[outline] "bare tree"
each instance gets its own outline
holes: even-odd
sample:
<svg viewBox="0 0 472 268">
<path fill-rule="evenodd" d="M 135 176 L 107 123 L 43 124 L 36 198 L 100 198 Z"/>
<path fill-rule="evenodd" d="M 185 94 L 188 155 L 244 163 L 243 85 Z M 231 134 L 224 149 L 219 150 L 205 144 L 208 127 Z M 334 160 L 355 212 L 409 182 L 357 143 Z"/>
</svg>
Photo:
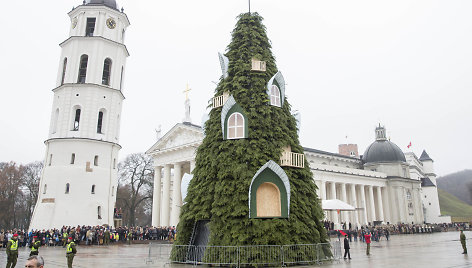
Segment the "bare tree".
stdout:
<svg viewBox="0 0 472 268">
<path fill-rule="evenodd" d="M 23 166 L 22 175 L 22 180 L 24 189 L 24 193 L 26 197 L 24 201 L 25 203 L 25 213 L 26 213 L 25 217 L 27 220 L 27 225 L 29 225 L 34 208 L 36 204 L 39 192 L 40 191 L 39 186 L 43 164 L 42 162 L 36 161 Z"/>
<path fill-rule="evenodd" d="M 154 171 L 152 167 L 152 158 L 142 153 L 129 154 L 124 161 L 120 162 L 118 166 L 119 178 L 119 182 L 117 194 L 117 205 L 122 205 L 124 210 L 125 210 L 123 214 L 124 220 L 130 226 L 135 226 L 137 213 L 144 211 L 144 205 L 146 201 L 152 199 L 152 192 Z"/>
<path fill-rule="evenodd" d="M 22 179 L 21 175 L 23 167 L 18 165 L 14 162 L 9 162 L 7 163 L 1 163 L 0 166 L 0 225 L 4 228 L 12 228 L 21 227 L 19 219 L 23 218 L 19 215 L 20 208 L 23 200 L 23 192 L 21 191 Z"/>
</svg>

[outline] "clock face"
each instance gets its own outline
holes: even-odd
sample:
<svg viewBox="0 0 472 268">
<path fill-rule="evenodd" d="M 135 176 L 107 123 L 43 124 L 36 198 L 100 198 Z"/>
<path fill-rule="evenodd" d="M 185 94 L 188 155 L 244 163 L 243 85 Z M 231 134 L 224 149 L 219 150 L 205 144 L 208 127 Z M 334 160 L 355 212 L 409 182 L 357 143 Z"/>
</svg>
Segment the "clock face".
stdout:
<svg viewBox="0 0 472 268">
<path fill-rule="evenodd" d="M 107 25 L 109 29 L 114 29 L 116 27 L 116 23 L 114 19 L 112 18 L 108 18 L 106 22 Z"/>
<path fill-rule="evenodd" d="M 74 18 L 72 21 L 72 28 L 75 29 L 77 25 L 78 20 L 76 19 L 78 18 Z"/>
</svg>

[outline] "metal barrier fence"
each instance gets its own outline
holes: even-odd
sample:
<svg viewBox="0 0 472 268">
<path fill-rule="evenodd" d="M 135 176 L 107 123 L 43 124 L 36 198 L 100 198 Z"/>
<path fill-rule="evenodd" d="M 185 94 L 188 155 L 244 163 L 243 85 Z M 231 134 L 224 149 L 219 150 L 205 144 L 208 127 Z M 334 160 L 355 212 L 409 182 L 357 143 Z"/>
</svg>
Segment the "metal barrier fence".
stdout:
<svg viewBox="0 0 472 268">
<path fill-rule="evenodd" d="M 273 245 L 249 246 L 202 246 L 174 245 L 171 251 L 171 245 L 166 245 L 154 243 L 149 243 L 149 255 L 145 262 L 153 262 L 157 261 L 171 263 L 179 263 L 196 265 L 205 264 L 215 266 L 245 267 L 246 266 L 283 266 L 299 264 L 320 264 L 327 261 L 339 261 L 342 256 L 340 240 L 330 243 L 311 244 L 301 245 L 285 245 L 281 246 Z"/>
</svg>

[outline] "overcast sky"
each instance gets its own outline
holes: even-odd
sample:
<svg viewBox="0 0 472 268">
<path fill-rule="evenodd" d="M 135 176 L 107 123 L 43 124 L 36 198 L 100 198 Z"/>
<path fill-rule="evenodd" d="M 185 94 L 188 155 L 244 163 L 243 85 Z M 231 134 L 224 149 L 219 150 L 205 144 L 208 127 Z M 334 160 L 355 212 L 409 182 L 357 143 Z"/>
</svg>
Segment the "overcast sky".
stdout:
<svg viewBox="0 0 472 268">
<path fill-rule="evenodd" d="M 360 155 L 374 139 L 374 128 L 380 123 L 387 127 L 387 136 L 405 152 L 413 151 L 418 157 L 424 148 L 434 160 L 437 174 L 444 175 L 472 167 L 472 1 L 368 1 L 252 0 L 252 10 L 263 16 L 279 69 L 283 72 L 287 85 L 287 97 L 293 108 L 301 112 L 302 120 L 300 135 L 303 146 L 337 153 L 339 143 L 358 143 Z M 177 0 L 167 1 L 145 0 L 120 0 L 118 5 L 123 6 L 131 22 L 125 42 L 131 54 L 127 61 L 121 129 L 121 160 L 129 153 L 146 151 L 156 142 L 155 130 L 160 124 L 164 133 L 184 118 L 184 91 L 187 81 L 192 89 L 191 98 L 193 123 L 200 125 L 209 99 L 221 74 L 217 52 L 224 52 L 230 41 L 237 15 L 248 10 L 247 0 Z M 2 57 L 0 63 L 1 94 L 0 101 L 0 161 L 13 161 L 24 163 L 43 159 L 50 120 L 52 100 L 60 59 L 60 43 L 69 37 L 70 19 L 67 14 L 73 6 L 81 4 L 82 0 L 58 0 L 40 1 L 26 0 L 2 2 L 0 50 Z M 410 140 L 413 146 L 407 149 Z"/>
</svg>

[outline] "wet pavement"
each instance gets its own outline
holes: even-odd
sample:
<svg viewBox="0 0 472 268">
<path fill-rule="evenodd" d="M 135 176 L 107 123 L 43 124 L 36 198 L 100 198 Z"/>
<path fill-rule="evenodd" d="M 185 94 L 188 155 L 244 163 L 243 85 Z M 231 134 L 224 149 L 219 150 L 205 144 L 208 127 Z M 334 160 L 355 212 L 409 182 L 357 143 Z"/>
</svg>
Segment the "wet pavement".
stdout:
<svg viewBox="0 0 472 268">
<path fill-rule="evenodd" d="M 472 251 L 470 256 L 461 254 L 462 248 L 459 239 L 459 232 L 447 232 L 443 233 L 406 235 L 393 235 L 389 241 L 372 242 L 371 256 L 366 256 L 365 252 L 366 244 L 361 242 L 351 242 L 351 260 L 342 259 L 337 262 L 311 266 L 297 266 L 301 267 L 380 267 L 385 268 L 396 267 L 436 267 L 440 268 L 451 267 L 472 267 Z M 168 253 L 170 248 L 166 246 L 152 248 L 154 259 L 153 263 L 146 263 L 150 246 L 146 244 L 136 245 L 88 246 L 78 246 L 78 253 L 74 260 L 74 267 L 170 267 L 174 268 L 193 267 L 189 265 L 170 265 L 168 261 Z M 66 267 L 65 249 L 61 247 L 42 247 L 39 254 L 44 257 L 46 263 L 45 267 Z M 23 267 L 29 254 L 29 250 L 21 247 L 17 267 Z M 6 256 L 5 249 L 0 249 L 0 268 L 6 264 Z M 466 232 L 468 248 L 472 250 L 472 232 Z"/>
</svg>

